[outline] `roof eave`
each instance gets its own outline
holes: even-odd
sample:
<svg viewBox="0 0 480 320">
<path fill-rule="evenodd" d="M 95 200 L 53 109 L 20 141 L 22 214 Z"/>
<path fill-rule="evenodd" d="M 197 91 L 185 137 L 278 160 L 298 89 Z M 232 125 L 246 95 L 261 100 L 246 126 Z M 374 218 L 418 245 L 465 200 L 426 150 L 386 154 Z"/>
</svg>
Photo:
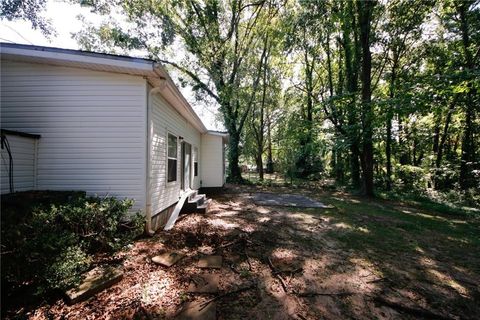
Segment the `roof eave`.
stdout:
<svg viewBox="0 0 480 320">
<path fill-rule="evenodd" d="M 76 50 L 13 44 L 2 44 L 0 46 L 0 51 L 1 59 L 26 62 L 81 68 L 96 71 L 101 71 L 134 75 L 139 76 L 144 76 L 151 85 L 155 87 L 161 87 L 163 93 L 166 94 L 165 90 L 168 90 L 169 100 L 173 107 L 193 125 L 196 129 L 202 133 L 206 133 L 208 131 L 204 124 L 184 97 L 162 65 L 152 60 L 87 52 Z"/>
</svg>

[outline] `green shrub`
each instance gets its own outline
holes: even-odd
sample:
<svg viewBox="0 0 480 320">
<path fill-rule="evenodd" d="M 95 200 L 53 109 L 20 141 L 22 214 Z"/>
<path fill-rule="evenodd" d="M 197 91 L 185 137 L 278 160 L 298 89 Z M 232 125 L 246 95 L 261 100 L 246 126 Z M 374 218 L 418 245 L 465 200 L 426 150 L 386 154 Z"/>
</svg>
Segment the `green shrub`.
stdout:
<svg viewBox="0 0 480 320">
<path fill-rule="evenodd" d="M 80 245 L 77 245 L 64 249 L 65 251 L 60 253 L 52 264 L 47 266 L 44 275 L 45 281 L 49 289 L 64 289 L 76 283 L 80 282 L 82 273 L 88 269 L 92 260 L 90 256 L 84 251 Z"/>
<path fill-rule="evenodd" d="M 93 260 L 93 256 L 98 253 L 112 253 L 120 249 L 130 242 L 143 231 L 143 217 L 138 213 L 129 217 L 128 212 L 133 204 L 133 199 L 118 200 L 112 197 L 102 198 L 81 196 L 64 203 L 58 203 L 36 207 L 31 206 L 30 212 L 18 223 L 2 225 L 2 244 L 10 254 L 2 257 L 2 280 L 12 285 L 23 283 L 33 283 L 40 294 L 55 288 L 63 290 L 79 282 L 81 273 L 89 269 Z"/>
<path fill-rule="evenodd" d="M 452 165 L 447 164 L 442 166 L 439 168 L 432 168 L 429 172 L 436 190 L 443 190 L 447 191 L 452 190 L 453 186 L 458 185 L 459 175 L 459 169 Z"/>
<path fill-rule="evenodd" d="M 401 183 L 401 187 L 406 191 L 424 191 L 426 188 L 426 174 L 422 168 L 420 167 L 409 165 L 399 165 L 396 171 L 396 174 Z"/>
</svg>

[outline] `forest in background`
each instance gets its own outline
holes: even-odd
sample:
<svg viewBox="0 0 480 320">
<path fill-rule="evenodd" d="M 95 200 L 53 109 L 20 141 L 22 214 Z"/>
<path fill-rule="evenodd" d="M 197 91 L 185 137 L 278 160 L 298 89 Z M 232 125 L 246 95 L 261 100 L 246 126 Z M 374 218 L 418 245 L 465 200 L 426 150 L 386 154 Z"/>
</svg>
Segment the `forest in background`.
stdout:
<svg viewBox="0 0 480 320">
<path fill-rule="evenodd" d="M 264 172 L 279 172 L 285 176 L 313 180 L 334 178 L 339 185 L 346 185 L 370 197 L 380 192 L 424 194 L 444 201 L 477 206 L 480 201 L 480 123 L 479 119 L 480 1 L 437 1 L 413 0 L 370 1 L 316 0 L 181 0 L 159 1 L 129 0 L 82 0 L 81 4 L 106 17 L 99 27 L 84 20 L 84 28 L 73 35 L 82 49 L 119 54 L 142 54 L 161 62 L 175 74 L 177 83 L 191 88 L 198 100 L 218 107 L 220 119 L 230 136 L 228 151 L 228 173 L 230 181 L 242 181 L 240 164 L 255 163 L 262 181 Z M 49 32 L 48 25 L 18 1 L 6 1 L 2 6 L 2 15 L 29 19 L 33 26 Z M 39 10 L 46 1 L 34 1 Z"/>
</svg>

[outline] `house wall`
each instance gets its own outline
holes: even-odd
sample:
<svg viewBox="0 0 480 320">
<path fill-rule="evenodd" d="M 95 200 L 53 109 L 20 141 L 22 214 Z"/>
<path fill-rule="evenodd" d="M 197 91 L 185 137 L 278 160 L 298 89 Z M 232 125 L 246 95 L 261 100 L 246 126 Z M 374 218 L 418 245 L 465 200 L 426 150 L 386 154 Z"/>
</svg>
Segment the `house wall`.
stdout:
<svg viewBox="0 0 480 320">
<path fill-rule="evenodd" d="M 85 190 L 88 194 L 109 195 L 121 198 L 128 197 L 136 200 L 134 209 L 145 209 L 146 201 L 146 102 L 147 83 L 142 77 L 41 64 L 25 63 L 2 60 L 1 77 L 1 124 L 2 128 L 37 134 L 41 134 L 42 138 L 38 142 L 37 177 L 37 189 L 62 190 Z"/>
<path fill-rule="evenodd" d="M 13 161 L 13 180 L 14 192 L 31 190 L 35 188 L 35 177 L 36 157 L 35 146 L 37 139 L 33 138 L 25 137 L 15 135 L 5 134 L 10 148 Z M 9 164 L 10 163 L 8 151 L 5 148 L 1 150 L 1 194 L 10 193 Z"/>
<path fill-rule="evenodd" d="M 152 137 L 150 182 L 152 205 L 152 216 L 166 209 L 177 202 L 182 193 L 181 186 L 181 153 L 180 140 L 177 140 L 177 181 L 168 183 L 166 178 L 167 152 L 167 138 L 168 132 L 178 137 L 184 137 L 183 141 L 192 144 L 192 153 L 195 146 L 200 150 L 200 132 L 196 129 L 158 94 L 153 94 L 150 99 L 151 103 L 151 115 Z M 200 186 L 200 175 L 192 179 L 192 189 L 198 189 Z M 201 166 L 201 159 L 199 159 L 199 166 Z"/>
<path fill-rule="evenodd" d="M 200 170 L 202 182 L 202 187 L 222 187 L 224 184 L 224 177 L 223 148 L 223 140 L 221 136 L 214 135 L 208 134 L 203 134 L 201 144 L 201 155 L 202 163 L 200 166 Z"/>
</svg>

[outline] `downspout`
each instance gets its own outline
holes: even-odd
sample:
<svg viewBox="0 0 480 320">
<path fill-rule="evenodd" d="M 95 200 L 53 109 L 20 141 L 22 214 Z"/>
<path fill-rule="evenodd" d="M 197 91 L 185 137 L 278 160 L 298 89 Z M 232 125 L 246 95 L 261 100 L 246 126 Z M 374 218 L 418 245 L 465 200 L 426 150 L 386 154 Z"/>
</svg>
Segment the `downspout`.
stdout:
<svg viewBox="0 0 480 320">
<path fill-rule="evenodd" d="M 161 78 L 161 84 L 157 86 L 152 88 L 149 92 L 147 102 L 147 155 L 146 178 L 146 198 L 146 233 L 151 236 L 155 233 L 155 230 L 152 230 L 152 200 L 151 177 L 151 166 L 152 144 L 153 133 L 152 112 L 152 95 L 159 93 L 165 88 L 165 79 Z"/>
</svg>

